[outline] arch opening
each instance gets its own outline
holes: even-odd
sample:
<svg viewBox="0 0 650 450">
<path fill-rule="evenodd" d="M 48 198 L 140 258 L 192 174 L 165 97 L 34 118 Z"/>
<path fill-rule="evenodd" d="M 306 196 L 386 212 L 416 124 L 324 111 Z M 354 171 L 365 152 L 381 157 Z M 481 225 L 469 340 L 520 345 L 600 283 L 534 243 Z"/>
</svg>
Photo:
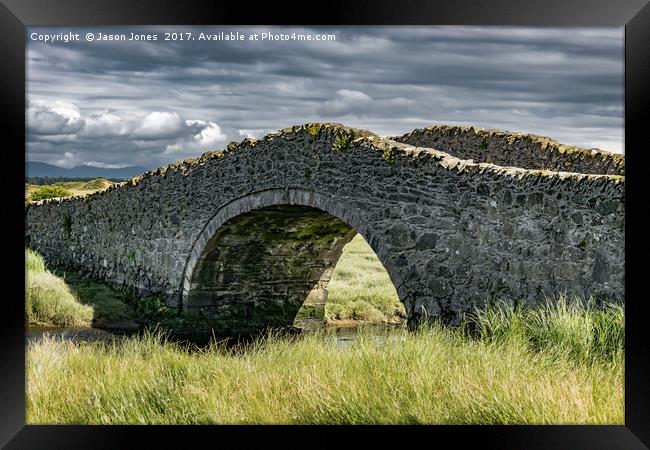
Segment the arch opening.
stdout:
<svg viewBox="0 0 650 450">
<path fill-rule="evenodd" d="M 320 209 L 310 206 L 279 204 L 259 208 L 237 215 L 225 221 L 203 245 L 189 276 L 183 301 L 183 311 L 191 315 L 209 318 L 211 328 L 230 333 L 246 333 L 270 326 L 285 326 L 304 323 L 313 320 L 322 321 L 324 317 L 328 283 L 345 245 L 355 237 L 357 230 L 342 220 Z"/>
</svg>

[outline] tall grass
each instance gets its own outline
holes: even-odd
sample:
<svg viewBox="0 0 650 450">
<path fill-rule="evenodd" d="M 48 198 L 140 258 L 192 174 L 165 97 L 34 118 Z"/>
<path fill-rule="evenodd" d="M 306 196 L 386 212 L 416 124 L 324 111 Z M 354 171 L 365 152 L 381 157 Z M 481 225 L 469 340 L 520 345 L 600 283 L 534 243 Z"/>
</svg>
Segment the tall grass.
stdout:
<svg viewBox="0 0 650 450">
<path fill-rule="evenodd" d="M 33 325 L 62 326 L 90 326 L 93 318 L 93 307 L 81 304 L 64 280 L 47 271 L 42 257 L 30 249 L 26 249 L 25 255 L 26 261 L 26 288 L 25 307 L 26 323 Z"/>
<path fill-rule="evenodd" d="M 562 294 L 556 302 L 547 299 L 535 308 L 525 308 L 502 302 L 475 311 L 469 315 L 469 323 L 476 325 L 478 335 L 482 340 L 497 341 L 519 341 L 534 350 L 544 352 L 548 355 L 581 361 L 591 358 L 599 358 L 609 360 L 622 360 L 624 356 L 624 307 L 619 304 L 603 302 L 599 305 L 592 299 L 585 302 Z"/>
<path fill-rule="evenodd" d="M 26 248 L 25 251 L 25 257 L 26 271 L 30 274 L 35 274 L 45 272 L 46 270 L 45 264 L 43 258 L 39 254 L 34 251 L 30 249 Z"/>
<path fill-rule="evenodd" d="M 76 343 L 46 340 L 29 347 L 27 357 L 27 422 L 33 424 L 65 423 L 92 424 L 191 424 L 214 423 L 404 424 L 430 423 L 459 424 L 622 424 L 624 400 L 622 322 L 585 309 L 594 336 L 586 347 L 580 331 L 570 332 L 577 309 L 548 307 L 531 314 L 538 322 L 534 325 L 520 325 L 521 313 L 515 309 L 494 310 L 477 316 L 478 333 L 470 337 L 464 328 L 451 329 L 437 325 L 422 327 L 414 332 L 398 329 L 375 338 L 362 330 L 355 342 L 342 348 L 332 335 L 316 333 L 298 337 L 268 336 L 243 349 L 230 349 L 217 344 L 198 350 L 167 341 L 159 334 L 149 334 L 142 338 L 128 338 L 120 343 Z M 601 311 L 618 317 L 619 309 Z"/>
<path fill-rule="evenodd" d="M 333 272 L 331 280 L 328 286 L 328 297 L 325 309 L 325 316 L 328 321 L 353 320 L 375 323 L 399 322 L 405 318 L 405 311 L 387 272 L 371 248 L 361 235 L 357 234 L 344 248 L 343 252 Z"/>
</svg>

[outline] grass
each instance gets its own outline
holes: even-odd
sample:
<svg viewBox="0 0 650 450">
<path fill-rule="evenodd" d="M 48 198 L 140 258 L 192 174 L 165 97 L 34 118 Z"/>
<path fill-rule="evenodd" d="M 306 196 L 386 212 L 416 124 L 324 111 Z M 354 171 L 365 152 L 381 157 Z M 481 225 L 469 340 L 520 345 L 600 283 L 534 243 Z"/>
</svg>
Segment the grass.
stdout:
<svg viewBox="0 0 650 450">
<path fill-rule="evenodd" d="M 91 306 L 81 304 L 64 280 L 48 271 L 41 256 L 26 248 L 26 289 L 25 308 L 26 322 L 31 325 L 49 326 L 82 327 L 91 325 L 93 316 L 93 310 Z"/>
<path fill-rule="evenodd" d="M 66 282 L 82 304 L 92 306 L 94 313 L 92 326 L 101 328 L 111 324 L 126 320 L 132 320 L 135 315 L 133 309 L 126 300 L 124 295 L 115 289 L 107 285 L 78 275 L 73 273 L 66 273 L 64 276 Z"/>
<path fill-rule="evenodd" d="M 328 298 L 325 309 L 325 315 L 328 322 L 334 322 L 352 320 L 370 323 L 394 323 L 403 321 L 405 317 L 404 307 L 400 300 L 387 272 L 369 245 L 359 233 L 344 248 L 342 255 L 333 272 L 331 280 L 328 286 Z"/>
<path fill-rule="evenodd" d="M 605 302 L 598 305 L 593 299 L 584 302 L 562 295 L 557 302 L 544 301 L 539 307 L 526 309 L 520 306 L 502 303 L 479 310 L 469 315 L 470 324 L 475 324 L 476 333 L 481 339 L 498 342 L 515 341 L 525 344 L 533 351 L 542 351 L 550 356 L 581 361 L 596 357 L 612 361 L 622 361 L 624 357 L 624 307 L 619 304 Z"/>
<path fill-rule="evenodd" d="M 111 343 L 74 343 L 47 339 L 27 348 L 27 424 L 196 424 L 219 423 L 363 424 L 623 424 L 624 403 L 623 325 L 619 309 L 591 310 L 571 303 L 567 309 L 547 307 L 535 313 L 543 331 L 533 331 L 535 326 L 520 326 L 520 312 L 494 308 L 486 314 L 478 313 L 475 333 L 464 327 L 451 329 L 436 325 L 409 332 L 400 328 L 377 340 L 363 330 L 352 344 L 341 348 L 332 335 L 315 334 L 288 338 L 277 334 L 259 340 L 244 349 L 215 344 L 203 349 L 194 349 L 167 341 L 158 333 Z M 578 317 L 589 317 L 592 337 L 583 331 L 567 332 L 577 326 Z M 601 313 L 614 316 L 603 319 Z"/>
<path fill-rule="evenodd" d="M 46 338 L 27 347 L 27 424 L 205 424 L 209 423 L 394 424 L 438 423 L 443 424 L 622 424 L 624 420 L 624 309 L 621 305 L 571 300 L 563 296 L 558 303 L 543 303 L 533 310 L 501 303 L 471 312 L 462 326 L 450 329 L 436 324 L 410 332 L 398 328 L 377 339 L 362 329 L 356 340 L 342 349 L 332 334 L 315 333 L 294 337 L 272 334 L 245 347 L 230 348 L 218 343 L 199 349 L 174 343 L 158 332 L 111 342 L 71 342 Z M 133 317 L 133 312 L 121 294 L 108 286 L 66 273 L 65 280 L 49 272 L 41 257 L 26 248 L 27 291 L 26 316 L 28 323 L 64 326 L 86 326 Z M 331 281 L 327 317 L 382 321 L 398 316 L 401 305 L 386 273 L 367 244 L 359 235 L 347 246 Z"/>
<path fill-rule="evenodd" d="M 26 321 L 29 325 L 71 327 L 101 327 L 125 320 L 133 319 L 134 315 L 132 308 L 125 302 L 124 295 L 109 286 L 74 274 L 48 270 L 42 257 L 32 249 L 26 249 L 26 270 L 27 274 L 26 297 Z"/>
</svg>

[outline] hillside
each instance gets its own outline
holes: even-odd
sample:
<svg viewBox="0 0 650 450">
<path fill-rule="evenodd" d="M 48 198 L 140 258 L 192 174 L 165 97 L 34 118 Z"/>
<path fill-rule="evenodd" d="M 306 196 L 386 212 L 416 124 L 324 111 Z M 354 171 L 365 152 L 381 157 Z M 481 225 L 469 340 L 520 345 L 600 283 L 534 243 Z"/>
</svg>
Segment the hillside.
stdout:
<svg viewBox="0 0 650 450">
<path fill-rule="evenodd" d="M 69 192 L 72 195 L 85 195 L 104 190 L 113 185 L 115 183 L 103 178 L 97 178 L 89 181 L 76 181 L 58 182 L 45 186 L 53 186 L 62 188 Z M 38 185 L 30 184 L 26 184 L 25 198 L 29 199 L 30 195 L 43 187 Z"/>
<path fill-rule="evenodd" d="M 71 168 L 65 168 L 41 162 L 31 162 L 26 162 L 26 177 L 57 177 L 80 178 L 108 178 L 127 179 L 145 172 L 149 169 L 139 166 L 133 166 L 121 168 L 102 168 L 85 165 L 76 166 Z"/>
</svg>

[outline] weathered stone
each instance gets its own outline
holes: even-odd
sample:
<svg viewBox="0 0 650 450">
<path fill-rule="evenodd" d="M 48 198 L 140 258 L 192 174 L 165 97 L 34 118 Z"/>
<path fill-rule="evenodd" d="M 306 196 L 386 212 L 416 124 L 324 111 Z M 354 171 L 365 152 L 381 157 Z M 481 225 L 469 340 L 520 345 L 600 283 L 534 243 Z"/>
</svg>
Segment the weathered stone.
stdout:
<svg viewBox="0 0 650 450">
<path fill-rule="evenodd" d="M 413 245 L 413 241 L 410 232 L 409 228 L 403 224 L 398 224 L 393 226 L 387 230 L 387 239 L 389 243 L 393 246 L 397 248 L 401 248 L 408 247 Z"/>
<path fill-rule="evenodd" d="M 535 192 L 528 195 L 528 205 L 531 206 L 542 204 L 543 200 L 543 193 L 537 192 Z"/>
<path fill-rule="evenodd" d="M 26 208 L 26 239 L 51 267 L 67 268 L 109 281 L 122 283 L 147 296 L 156 295 L 198 320 L 190 323 L 232 330 L 291 323 L 307 298 L 308 318 L 322 315 L 330 275 L 344 245 L 357 232 L 362 233 L 388 271 L 412 323 L 437 317 L 448 323 L 458 323 L 465 311 L 490 299 L 534 302 L 536 297 L 551 292 L 598 296 L 622 301 L 624 289 L 624 160 L 622 156 L 565 146 L 540 137 L 449 127 L 434 127 L 391 140 L 336 124 L 310 124 L 280 131 L 259 140 L 231 144 L 223 152 L 213 152 L 138 176 L 121 186 L 83 198 L 41 201 Z M 331 149 L 340 133 L 352 136 L 344 151 Z M 391 148 L 390 161 L 384 157 L 387 146 Z"/>
<path fill-rule="evenodd" d="M 429 285 L 432 295 L 436 298 L 443 298 L 448 296 L 452 294 L 452 289 L 449 281 L 445 279 L 438 278 L 431 280 Z"/>
<path fill-rule="evenodd" d="M 604 283 L 609 281 L 609 263 L 606 256 L 600 251 L 596 253 L 596 257 L 594 261 L 592 276 L 593 281 L 600 283 Z"/>
<path fill-rule="evenodd" d="M 417 248 L 420 250 L 426 250 L 435 248 L 437 241 L 438 237 L 436 233 L 426 232 L 419 237 L 417 244 Z"/>
</svg>

